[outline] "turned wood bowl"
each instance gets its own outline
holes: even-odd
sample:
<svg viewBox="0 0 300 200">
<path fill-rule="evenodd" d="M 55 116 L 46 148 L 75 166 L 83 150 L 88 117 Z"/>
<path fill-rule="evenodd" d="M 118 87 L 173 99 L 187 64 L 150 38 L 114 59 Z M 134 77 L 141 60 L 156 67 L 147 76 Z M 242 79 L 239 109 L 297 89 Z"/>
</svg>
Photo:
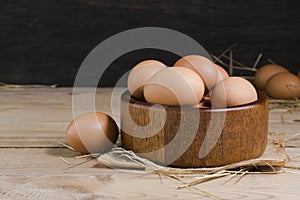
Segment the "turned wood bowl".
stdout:
<svg viewBox="0 0 300 200">
<path fill-rule="evenodd" d="M 122 145 L 126 150 L 131 150 L 139 155 L 164 166 L 180 167 L 184 168 L 189 167 L 215 167 L 256 158 L 262 155 L 267 145 L 268 129 L 268 100 L 266 95 L 262 92 L 258 91 L 258 101 L 245 105 L 227 108 L 204 108 L 187 106 L 183 107 L 154 105 L 134 99 L 130 95 L 128 91 L 121 95 L 121 137 Z"/>
</svg>

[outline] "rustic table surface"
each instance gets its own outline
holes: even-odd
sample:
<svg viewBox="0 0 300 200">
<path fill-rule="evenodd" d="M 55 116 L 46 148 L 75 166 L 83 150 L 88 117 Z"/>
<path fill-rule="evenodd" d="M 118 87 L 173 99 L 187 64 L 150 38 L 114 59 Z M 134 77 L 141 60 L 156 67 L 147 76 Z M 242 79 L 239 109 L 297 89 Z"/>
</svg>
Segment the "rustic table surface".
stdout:
<svg viewBox="0 0 300 200">
<path fill-rule="evenodd" d="M 65 143 L 65 131 L 68 124 L 73 119 L 72 108 L 72 88 L 50 88 L 46 87 L 26 88 L 6 88 L 0 88 L 0 99 L 1 103 L 0 114 L 0 199 L 194 199 L 198 198 L 211 199 L 299 199 L 300 195 L 299 185 L 300 181 L 300 171 L 295 169 L 283 169 L 284 172 L 277 174 L 253 174 L 244 176 L 239 181 L 235 179 L 228 181 L 226 177 L 210 181 L 196 186 L 199 190 L 216 195 L 212 197 L 191 188 L 177 189 L 179 184 L 176 180 L 166 177 L 140 171 L 111 169 L 105 168 L 94 159 L 90 160 L 84 159 L 75 159 L 79 154 L 65 147 L 60 143 Z M 300 110 L 281 108 L 270 109 L 269 130 L 279 133 L 283 132 L 287 134 L 288 144 L 286 150 L 291 160 L 288 165 L 300 167 L 300 139 L 297 135 L 300 130 Z M 111 105 L 115 111 L 113 116 L 119 124 L 119 106 L 118 97 L 124 89 L 117 89 L 113 96 L 111 88 L 97 89 L 95 106 L 97 111 L 105 112 L 112 115 Z M 79 95 L 83 97 L 91 91 L 82 91 L 73 95 Z M 80 108 L 83 113 L 86 108 L 84 104 Z"/>
</svg>

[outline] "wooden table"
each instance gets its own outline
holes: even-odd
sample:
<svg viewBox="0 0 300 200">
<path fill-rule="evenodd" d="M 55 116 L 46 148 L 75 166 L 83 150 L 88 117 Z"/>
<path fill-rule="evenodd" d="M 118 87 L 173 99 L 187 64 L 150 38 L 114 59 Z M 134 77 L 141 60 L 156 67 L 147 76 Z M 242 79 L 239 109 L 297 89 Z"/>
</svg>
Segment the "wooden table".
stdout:
<svg viewBox="0 0 300 200">
<path fill-rule="evenodd" d="M 0 88 L 1 106 L 0 119 L 0 199 L 194 199 L 199 198 L 208 199 L 212 198 L 198 191 L 187 188 L 178 190 L 179 182 L 170 178 L 140 171 L 109 169 L 103 167 L 95 160 L 77 159 L 73 158 L 79 154 L 63 147 L 59 142 L 65 142 L 65 129 L 72 118 L 72 88 L 54 88 L 41 87 L 39 88 Z M 300 199 L 300 193 L 299 187 L 300 179 L 299 170 L 283 169 L 287 172 L 271 175 L 264 174 L 248 175 L 237 181 L 238 177 L 228 181 L 226 177 L 207 182 L 196 186 L 200 190 L 213 194 L 224 199 Z M 287 132 L 287 139 L 300 131 L 300 111 L 289 112 L 285 109 L 279 108 L 270 110 L 270 131 L 281 132 Z M 111 99 L 112 89 L 108 88 L 96 90 L 96 110 L 111 114 Z M 299 140 L 294 136 L 293 141 L 286 150 L 292 159 L 289 165 L 300 167 L 300 155 Z M 114 118 L 119 122 L 119 113 L 115 113 Z M 117 96 L 125 89 L 121 88 L 116 91 Z M 118 107 L 118 101 L 113 102 L 114 109 Z M 83 91 L 73 95 L 82 95 L 87 94 Z M 81 111 L 85 109 L 84 104 Z"/>
</svg>

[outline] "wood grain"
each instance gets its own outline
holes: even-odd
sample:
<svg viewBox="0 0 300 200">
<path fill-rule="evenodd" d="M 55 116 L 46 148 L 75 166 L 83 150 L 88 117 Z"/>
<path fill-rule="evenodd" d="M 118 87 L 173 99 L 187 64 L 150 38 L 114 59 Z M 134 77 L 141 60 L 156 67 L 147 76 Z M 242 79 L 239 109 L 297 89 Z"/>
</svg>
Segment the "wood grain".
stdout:
<svg viewBox="0 0 300 200">
<path fill-rule="evenodd" d="M 234 49 L 233 57 L 252 67 L 257 56 L 261 51 L 264 55 L 261 64 L 266 63 L 268 57 L 295 72 L 299 69 L 298 49 L 300 40 L 300 31 L 298 26 L 300 22 L 298 0 L 277 1 L 271 0 L 252 0 L 246 4 L 241 1 L 230 2 L 219 0 L 188 0 L 184 1 L 178 0 L 169 1 L 147 0 L 114 1 L 92 0 L 47 0 L 39 1 L 17 0 L 1 0 L 0 17 L 0 41 L 1 45 L 0 52 L 1 67 L 0 81 L 12 83 L 33 84 L 33 83 L 66 85 L 72 86 L 79 67 L 86 55 L 96 46 L 109 37 L 128 29 L 139 27 L 152 26 L 169 28 L 185 33 L 197 41 L 212 53 L 219 54 L 230 45 L 235 42 L 239 45 Z M 169 53 L 158 51 L 143 50 L 132 52 L 122 56 L 111 65 L 101 79 L 101 85 L 113 86 L 121 75 L 142 59 L 151 58 L 160 59 L 171 65 L 177 57 Z"/>
<path fill-rule="evenodd" d="M 87 159 L 73 159 L 78 154 L 64 148 L 2 148 L 0 152 L 0 199 L 31 199 L 31 200 L 44 199 L 131 199 L 213 199 L 198 191 L 191 189 L 176 189 L 181 183 L 171 178 L 156 175 L 141 171 L 131 171 L 103 168 L 94 160 L 72 168 L 69 167 L 85 161 Z M 252 200 L 253 199 L 298 199 L 300 195 L 298 188 L 298 184 L 300 177 L 298 172 L 290 173 L 286 173 L 271 175 L 246 175 L 238 182 L 239 177 L 234 178 L 228 182 L 228 178 L 222 178 L 205 183 L 195 187 L 200 190 L 208 192 L 224 199 L 231 199 L 240 198 Z M 299 155 L 300 150 L 291 149 L 290 156 Z M 65 164 L 58 156 L 64 157 L 71 165 Z M 299 161 L 292 164 L 300 166 Z"/>
<path fill-rule="evenodd" d="M 108 169 L 96 162 L 96 160 L 76 159 L 77 153 L 65 148 L 57 148 L 58 144 L 48 141 L 44 137 L 52 138 L 54 128 L 57 132 L 56 138 L 64 142 L 65 128 L 63 124 L 67 125 L 68 121 L 72 118 L 70 88 L 63 88 L 49 89 L 43 88 L 37 89 L 28 88 L 26 89 L 0 89 L 0 97 L 1 107 L 0 116 L 0 131 L 1 135 L 0 142 L 2 146 L 0 150 L 0 199 L 6 199 L 10 200 L 21 199 L 39 200 L 44 199 L 131 199 L 214 199 L 202 193 L 204 191 L 224 199 L 296 199 L 300 199 L 299 184 L 300 176 L 298 171 L 290 169 L 285 169 L 286 172 L 272 175 L 260 174 L 252 174 L 241 177 L 237 176 L 229 180 L 225 177 L 195 186 L 199 190 L 189 189 L 176 189 L 181 183 L 171 178 L 164 176 L 160 176 L 143 171 Z M 276 132 L 287 132 L 287 139 L 299 132 L 300 124 L 293 119 L 300 119 L 300 110 L 285 114 L 283 125 L 281 121 L 281 115 L 288 110 L 280 108 L 269 111 L 270 118 L 269 129 Z M 96 94 L 98 110 L 104 110 L 108 112 L 110 109 L 112 89 L 99 89 Z M 292 159 L 289 165 L 300 167 L 300 156 L 299 140 L 293 140 L 299 147 L 286 147 L 287 152 Z M 114 103 L 113 106 L 120 108 L 120 103 Z M 69 164 L 65 163 L 60 157 L 64 158 Z M 17 137 L 9 137 L 11 133 Z M 31 131 L 35 130 L 34 138 Z M 34 148 L 43 146 L 47 148 Z M 191 181 L 195 179 L 187 179 Z"/>
<path fill-rule="evenodd" d="M 125 149 L 132 150 L 137 153 L 148 153 L 144 154 L 147 158 L 159 163 L 167 164 L 171 166 L 184 167 L 208 167 L 225 165 L 245 160 L 256 158 L 262 155 L 267 145 L 268 129 L 268 103 L 267 96 L 263 93 L 259 91 L 259 100 L 255 103 L 248 105 L 233 108 L 219 109 L 203 109 L 188 107 L 177 107 L 167 106 L 157 109 L 148 104 L 132 99 L 129 93 L 125 92 L 122 96 L 121 113 L 121 126 L 122 144 Z M 172 143 L 178 132 L 182 117 L 186 120 L 182 126 L 183 134 L 180 139 L 171 149 L 166 149 L 168 144 Z M 161 113 L 165 108 L 167 117 L 164 127 L 153 136 L 149 137 L 145 137 L 152 131 L 156 130 L 156 127 L 161 127 L 162 120 Z M 165 159 L 178 152 L 183 152 L 171 164 Z M 151 122 L 151 126 L 143 131 L 137 131 L 139 126 L 146 126 Z M 199 158 L 200 148 L 204 148 L 206 157 Z M 157 155 L 153 155 L 149 153 L 164 148 L 161 154 Z M 150 110 L 155 114 L 151 120 L 149 116 Z M 223 125 L 220 120 L 223 115 L 225 117 Z M 192 141 L 189 146 L 185 146 L 186 141 Z M 213 127 L 212 132 L 208 133 L 209 126 Z M 215 119 L 211 119 L 213 113 L 217 115 Z M 220 136 L 215 135 L 217 131 L 221 131 Z M 196 115 L 200 115 L 199 122 Z M 137 123 L 132 125 L 131 120 Z M 195 138 L 191 135 L 196 132 Z M 138 132 L 138 136 L 134 135 Z"/>
<path fill-rule="evenodd" d="M 0 137 L 0 147 L 58 147 L 62 146 L 56 142 L 66 142 L 65 138 L 66 128 L 73 118 L 72 107 L 72 88 L 55 88 L 57 89 L 45 88 L 17 89 L 2 89 L 0 91 L 1 106 L 0 111 L 0 124 L 1 128 Z M 96 110 L 112 115 L 111 102 L 111 98 L 113 90 L 110 88 L 105 89 L 99 89 L 96 93 L 96 101 L 95 106 Z M 80 94 L 73 94 L 76 95 L 83 95 L 89 92 L 89 88 L 81 90 Z M 79 106 L 79 108 L 83 112 L 88 108 L 84 104 Z M 118 120 L 118 115 L 114 118 Z M 116 88 L 116 96 L 118 92 Z"/>
</svg>

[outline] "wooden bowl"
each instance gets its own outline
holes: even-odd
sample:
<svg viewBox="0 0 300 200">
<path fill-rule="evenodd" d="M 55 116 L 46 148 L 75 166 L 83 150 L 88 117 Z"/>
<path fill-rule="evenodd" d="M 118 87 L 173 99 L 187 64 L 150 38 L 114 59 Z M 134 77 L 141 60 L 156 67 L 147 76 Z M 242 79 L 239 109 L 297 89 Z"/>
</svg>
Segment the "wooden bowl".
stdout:
<svg viewBox="0 0 300 200">
<path fill-rule="evenodd" d="M 121 134 L 122 144 L 125 149 L 130 150 L 159 164 L 177 167 L 209 167 L 220 166 L 245 160 L 257 158 L 262 155 L 267 145 L 268 129 L 268 100 L 266 95 L 262 92 L 258 92 L 258 101 L 246 105 L 234 107 L 213 109 L 209 108 L 165 106 L 155 106 L 151 108 L 152 105 L 132 98 L 128 91 L 122 94 L 121 101 Z M 180 128 L 180 122 L 181 118 L 185 118 L 185 123 Z M 176 137 L 177 144 L 172 144 Z M 180 131 L 180 136 L 176 136 L 179 129 Z"/>
</svg>

